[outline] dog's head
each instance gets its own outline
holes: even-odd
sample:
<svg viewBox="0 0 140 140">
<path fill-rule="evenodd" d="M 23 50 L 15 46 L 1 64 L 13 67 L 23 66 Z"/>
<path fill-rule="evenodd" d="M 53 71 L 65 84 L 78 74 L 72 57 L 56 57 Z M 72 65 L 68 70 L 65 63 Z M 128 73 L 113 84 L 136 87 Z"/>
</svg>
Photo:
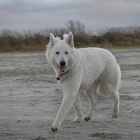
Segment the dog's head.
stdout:
<svg viewBox="0 0 140 140">
<path fill-rule="evenodd" d="M 55 70 L 59 71 L 59 73 L 63 73 L 70 69 L 74 63 L 74 49 L 75 51 L 74 42 L 73 33 L 71 32 L 67 33 L 69 34 L 65 34 L 64 33 L 62 41 L 60 38 L 56 37 L 51 33 L 50 34 L 50 40 L 47 46 L 47 50 L 46 53 L 48 61 L 52 66 L 52 67 L 56 69 Z"/>
</svg>

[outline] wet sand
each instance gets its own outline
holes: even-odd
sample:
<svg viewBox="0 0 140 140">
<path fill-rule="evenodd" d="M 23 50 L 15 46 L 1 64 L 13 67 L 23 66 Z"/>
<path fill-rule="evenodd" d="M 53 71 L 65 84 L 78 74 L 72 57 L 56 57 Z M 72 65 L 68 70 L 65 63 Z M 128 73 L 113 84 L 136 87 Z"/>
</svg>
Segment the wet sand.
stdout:
<svg viewBox="0 0 140 140">
<path fill-rule="evenodd" d="M 121 101 L 120 108 L 120 117 L 117 119 L 112 119 L 111 117 L 113 108 L 112 99 L 109 97 L 105 97 L 97 96 L 97 108 L 96 115 L 94 119 L 88 122 L 83 121 L 78 124 L 72 122 L 75 116 L 73 107 L 68 114 L 59 131 L 56 133 L 51 132 L 51 125 L 56 115 L 57 111 L 62 99 L 62 94 L 61 87 L 57 84 L 54 73 L 46 61 L 45 57 L 43 53 L 25 53 L 1 53 L 0 56 L 0 140 L 68 140 L 136 140 L 140 140 L 140 49 L 135 49 L 133 50 L 113 50 L 112 52 L 116 57 L 121 67 L 123 84 L 120 90 L 120 97 Z M 82 95 L 81 99 L 82 108 L 84 115 L 87 111 L 88 103 L 86 98 Z"/>
</svg>

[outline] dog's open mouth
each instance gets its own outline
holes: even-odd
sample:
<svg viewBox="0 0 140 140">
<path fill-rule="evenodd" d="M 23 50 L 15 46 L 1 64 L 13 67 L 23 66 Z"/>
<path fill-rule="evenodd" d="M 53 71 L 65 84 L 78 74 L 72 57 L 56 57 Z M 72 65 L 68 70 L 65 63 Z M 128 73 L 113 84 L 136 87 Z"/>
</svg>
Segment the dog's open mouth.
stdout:
<svg viewBox="0 0 140 140">
<path fill-rule="evenodd" d="M 65 73 L 66 72 L 66 68 L 67 67 L 63 66 L 58 67 L 60 68 L 60 73 Z"/>
<path fill-rule="evenodd" d="M 66 66 L 57 65 L 58 69 L 59 69 L 59 73 L 65 73 L 66 71 Z"/>
</svg>

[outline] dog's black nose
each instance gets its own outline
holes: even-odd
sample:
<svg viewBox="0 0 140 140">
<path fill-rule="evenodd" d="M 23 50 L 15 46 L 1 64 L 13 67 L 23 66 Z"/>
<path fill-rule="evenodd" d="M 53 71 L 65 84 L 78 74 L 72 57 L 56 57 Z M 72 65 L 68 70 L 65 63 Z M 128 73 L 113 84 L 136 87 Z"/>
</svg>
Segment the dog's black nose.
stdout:
<svg viewBox="0 0 140 140">
<path fill-rule="evenodd" d="M 60 66 L 65 66 L 66 64 L 67 63 L 63 60 L 61 61 L 60 62 Z"/>
</svg>

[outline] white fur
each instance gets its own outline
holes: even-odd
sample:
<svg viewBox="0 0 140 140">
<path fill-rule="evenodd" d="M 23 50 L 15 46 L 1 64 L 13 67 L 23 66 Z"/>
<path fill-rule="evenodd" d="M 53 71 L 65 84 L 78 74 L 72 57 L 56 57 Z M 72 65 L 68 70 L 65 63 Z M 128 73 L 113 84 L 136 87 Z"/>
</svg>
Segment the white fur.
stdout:
<svg viewBox="0 0 140 140">
<path fill-rule="evenodd" d="M 70 33 L 66 35 L 65 34 L 63 40 L 57 39 L 51 34 L 50 35 L 50 42 L 47 46 L 46 56 L 48 61 L 54 70 L 56 74 L 56 77 L 60 76 L 60 77 L 60 81 L 57 81 L 62 85 L 63 89 L 63 100 L 61 105 L 57 113 L 57 115 L 53 123 L 52 127 L 54 128 L 58 128 L 64 120 L 65 116 L 74 104 L 76 114 L 76 118 L 75 121 L 78 122 L 81 120 L 82 116 L 80 109 L 79 96 L 79 92 L 83 90 L 87 93 L 91 106 L 91 107 L 85 119 L 89 119 L 93 117 L 95 110 L 95 97 L 97 92 L 103 95 L 107 95 L 108 94 L 112 96 L 113 98 L 114 104 L 114 108 L 112 117 L 114 118 L 118 117 L 119 111 L 119 94 L 118 92 L 121 79 L 121 73 L 120 68 L 115 58 L 110 51 L 106 50 L 107 49 L 95 48 L 84 48 L 76 49 L 74 46 L 73 39 L 73 35 L 70 31 Z M 66 66 L 64 69 L 65 73 L 59 76 L 63 73 L 59 67 L 59 62 L 62 60 L 66 61 Z M 56 51 L 59 51 L 59 55 L 56 54 Z M 64 54 L 67 50 L 68 54 Z"/>
</svg>

